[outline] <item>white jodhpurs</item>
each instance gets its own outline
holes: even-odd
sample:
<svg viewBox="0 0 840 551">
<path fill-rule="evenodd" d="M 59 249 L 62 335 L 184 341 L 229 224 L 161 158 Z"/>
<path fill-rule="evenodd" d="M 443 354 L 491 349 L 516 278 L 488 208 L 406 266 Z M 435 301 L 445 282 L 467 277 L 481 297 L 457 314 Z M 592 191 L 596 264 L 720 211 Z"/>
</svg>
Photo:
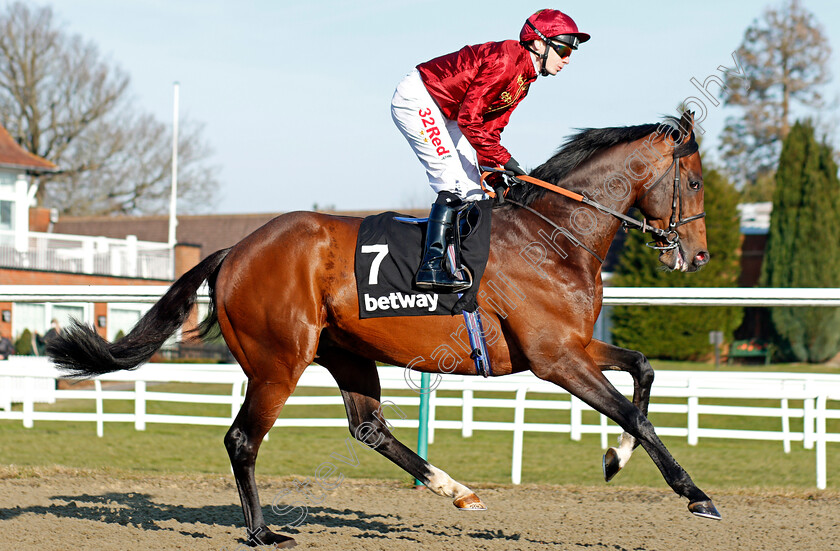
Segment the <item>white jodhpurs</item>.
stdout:
<svg viewBox="0 0 840 551">
<path fill-rule="evenodd" d="M 418 70 L 414 69 L 398 85 L 392 99 L 391 106 L 392 117 L 397 127 L 405 137 L 425 169 L 432 189 L 437 193 L 448 191 L 467 201 L 483 199 L 484 194 L 479 183 L 480 179 L 476 153 L 467 139 L 463 136 L 456 122 L 448 119 L 443 115 L 424 85 Z"/>
</svg>

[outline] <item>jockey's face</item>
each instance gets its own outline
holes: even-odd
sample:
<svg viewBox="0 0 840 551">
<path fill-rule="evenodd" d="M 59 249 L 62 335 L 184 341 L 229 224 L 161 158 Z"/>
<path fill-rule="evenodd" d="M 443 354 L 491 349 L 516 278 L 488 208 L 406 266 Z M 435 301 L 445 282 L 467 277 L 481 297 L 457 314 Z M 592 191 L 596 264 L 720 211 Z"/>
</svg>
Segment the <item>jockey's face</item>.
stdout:
<svg viewBox="0 0 840 551">
<path fill-rule="evenodd" d="M 555 48 L 548 46 L 543 40 L 534 40 L 534 48 L 539 55 L 542 55 L 547 48 L 549 52 L 545 65 L 545 67 L 549 74 L 554 75 L 561 71 L 564 66 L 569 63 L 570 55 L 563 57 L 559 55 Z M 562 46 L 559 42 L 554 44 Z"/>
</svg>

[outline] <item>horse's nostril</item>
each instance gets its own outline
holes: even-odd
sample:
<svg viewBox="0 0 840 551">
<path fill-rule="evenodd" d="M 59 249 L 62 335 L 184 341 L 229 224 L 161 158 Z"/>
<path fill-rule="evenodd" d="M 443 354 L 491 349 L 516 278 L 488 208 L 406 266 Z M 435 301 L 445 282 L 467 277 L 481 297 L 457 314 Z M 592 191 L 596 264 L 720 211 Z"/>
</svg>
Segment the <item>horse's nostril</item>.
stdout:
<svg viewBox="0 0 840 551">
<path fill-rule="evenodd" d="M 700 251 L 695 257 L 695 263 L 698 265 L 703 265 L 709 262 L 710 254 L 706 251 Z"/>
</svg>

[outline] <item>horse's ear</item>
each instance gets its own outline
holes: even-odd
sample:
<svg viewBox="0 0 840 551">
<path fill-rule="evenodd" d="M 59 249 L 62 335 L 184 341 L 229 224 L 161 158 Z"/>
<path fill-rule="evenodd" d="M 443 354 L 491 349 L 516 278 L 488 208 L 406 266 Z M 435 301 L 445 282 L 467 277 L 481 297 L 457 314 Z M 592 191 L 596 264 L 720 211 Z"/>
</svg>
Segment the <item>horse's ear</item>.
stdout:
<svg viewBox="0 0 840 551">
<path fill-rule="evenodd" d="M 694 121 L 694 112 L 686 110 L 683 112 L 679 122 L 679 138 L 677 142 L 679 144 L 685 143 L 692 137 Z"/>
<path fill-rule="evenodd" d="M 693 131 L 694 119 L 694 112 L 687 110 L 682 113 L 680 123 L 680 127 L 682 132 L 689 134 Z"/>
</svg>

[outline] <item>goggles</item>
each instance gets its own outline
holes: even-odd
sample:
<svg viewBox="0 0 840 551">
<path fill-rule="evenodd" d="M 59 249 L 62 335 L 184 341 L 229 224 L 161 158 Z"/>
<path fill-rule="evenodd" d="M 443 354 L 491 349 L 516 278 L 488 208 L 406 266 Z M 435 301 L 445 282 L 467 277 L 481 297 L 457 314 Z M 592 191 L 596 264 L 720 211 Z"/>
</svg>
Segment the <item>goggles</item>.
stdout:
<svg viewBox="0 0 840 551">
<path fill-rule="evenodd" d="M 551 38 L 550 40 L 545 41 L 547 45 L 551 47 L 558 55 L 562 59 L 570 56 L 573 50 L 571 47 L 565 44 L 554 42 Z"/>
</svg>

